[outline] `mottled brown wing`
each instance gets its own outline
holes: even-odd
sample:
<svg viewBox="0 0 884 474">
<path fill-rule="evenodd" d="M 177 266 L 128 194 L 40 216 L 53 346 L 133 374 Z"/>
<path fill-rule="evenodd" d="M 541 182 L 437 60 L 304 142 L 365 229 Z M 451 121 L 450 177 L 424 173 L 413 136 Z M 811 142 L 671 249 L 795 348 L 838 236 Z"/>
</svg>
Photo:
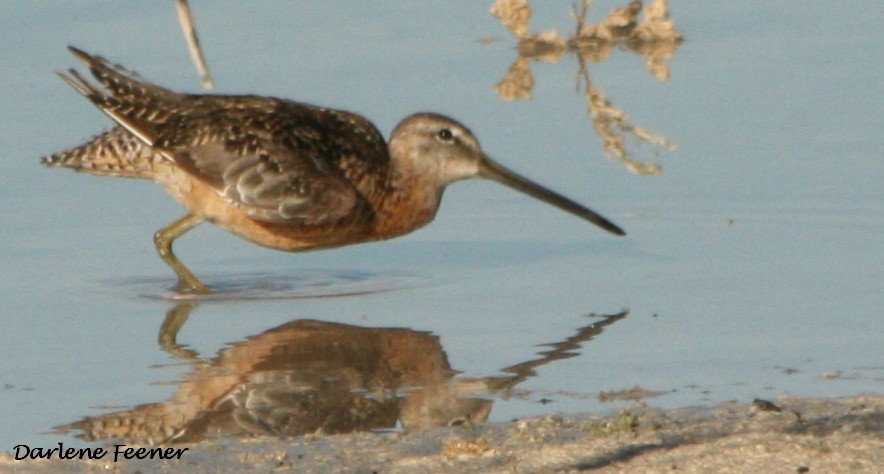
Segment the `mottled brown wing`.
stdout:
<svg viewBox="0 0 884 474">
<path fill-rule="evenodd" d="M 146 82 L 135 72 L 129 70 L 118 64 L 112 64 L 102 57 L 97 55 L 92 55 L 72 46 L 68 46 L 71 53 L 85 64 L 96 79 L 110 92 L 110 96 L 117 100 L 146 110 L 155 109 L 167 110 L 174 107 L 182 101 L 186 96 L 157 85 Z"/>
<path fill-rule="evenodd" d="M 73 70 L 59 76 L 145 145 L 151 147 L 218 191 L 223 197 L 250 217 L 264 222 L 318 225 L 334 222 L 348 216 L 357 208 L 364 209 L 365 199 L 345 177 L 338 163 L 361 155 L 360 149 L 365 143 L 371 146 L 371 155 L 386 156 L 375 148 L 384 143 L 380 135 L 366 120 L 351 114 L 270 98 L 251 96 L 204 96 L 181 94 L 139 80 L 136 75 L 101 58 L 71 47 L 72 53 L 88 65 L 91 72 L 107 90 L 101 90 Z"/>
<path fill-rule="evenodd" d="M 195 146 L 185 146 L 177 147 L 173 144 L 166 144 L 173 152 L 176 162 L 193 175 L 215 188 L 225 199 L 253 219 L 273 223 L 299 223 L 307 225 L 319 225 L 333 222 L 349 216 L 364 200 L 352 185 L 333 167 L 317 167 L 305 150 L 294 147 L 282 140 L 259 139 L 252 145 L 244 148 L 233 142 L 222 140 L 210 142 Z"/>
</svg>

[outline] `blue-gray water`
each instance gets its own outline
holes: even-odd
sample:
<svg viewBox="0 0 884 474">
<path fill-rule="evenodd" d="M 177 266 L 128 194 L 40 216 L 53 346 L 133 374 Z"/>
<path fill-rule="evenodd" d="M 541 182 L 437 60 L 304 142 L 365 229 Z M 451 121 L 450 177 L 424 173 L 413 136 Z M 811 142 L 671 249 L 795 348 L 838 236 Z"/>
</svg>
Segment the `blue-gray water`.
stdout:
<svg viewBox="0 0 884 474">
<path fill-rule="evenodd" d="M 597 320 L 587 315 L 630 312 L 568 358 L 539 367 L 509 398 L 493 394 L 492 421 L 554 412 L 603 411 L 622 405 L 597 401 L 597 392 L 634 387 L 668 392 L 647 402 L 664 408 L 782 395 L 835 396 L 882 391 L 884 376 L 884 97 L 884 35 L 874 14 L 878 2 L 670 2 L 672 17 L 686 40 L 668 62 L 671 80 L 658 83 L 638 56 L 618 49 L 604 62 L 587 64 L 591 79 L 630 120 L 679 144 L 673 153 L 627 143 L 637 159 L 663 165 L 660 176 L 637 176 L 603 156 L 576 82 L 578 62 L 574 55 L 530 64 L 535 82 L 530 101 L 503 102 L 493 90 L 517 57 L 516 42 L 481 2 L 256 3 L 193 1 L 194 15 L 217 92 L 273 95 L 357 111 L 371 118 L 386 135 L 405 114 L 428 109 L 455 116 L 472 128 L 489 154 L 525 174 L 600 211 L 627 229 L 628 238 L 615 238 L 572 217 L 489 182 L 458 183 L 449 189 L 434 224 L 397 240 L 306 254 L 287 254 L 259 248 L 206 224 L 177 242 L 178 256 L 209 284 L 228 289 L 234 297 L 206 301 L 195 308 L 177 341 L 209 359 L 224 347 L 295 319 L 314 319 L 368 327 L 405 327 L 438 335 L 449 362 L 462 378 L 494 376 Z M 69 43 L 106 56 L 167 87 L 201 92 L 170 2 L 8 2 L 1 6 L 0 161 L 3 251 L 0 255 L 0 451 L 18 444 L 51 445 L 71 435 L 46 434 L 54 425 L 168 398 L 188 368 L 160 349 L 156 341 L 174 279 L 153 249 L 152 233 L 184 213 L 160 187 L 149 182 L 94 177 L 40 167 L 38 157 L 83 142 L 110 122 L 53 74 L 76 64 L 65 48 Z M 571 32 L 570 2 L 545 2 L 536 9 L 530 30 Z M 618 4 L 593 1 L 593 21 Z M 330 298 L 288 298 L 293 296 L 364 293 Z"/>
</svg>

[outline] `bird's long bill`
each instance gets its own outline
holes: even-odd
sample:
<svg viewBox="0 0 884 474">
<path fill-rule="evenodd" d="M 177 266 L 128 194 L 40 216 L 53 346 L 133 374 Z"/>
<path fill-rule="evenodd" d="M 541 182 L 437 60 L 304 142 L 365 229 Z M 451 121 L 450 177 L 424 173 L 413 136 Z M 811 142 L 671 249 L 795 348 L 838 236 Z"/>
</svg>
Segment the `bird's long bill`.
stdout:
<svg viewBox="0 0 884 474">
<path fill-rule="evenodd" d="M 604 217 L 593 211 L 526 178 L 517 174 L 492 160 L 484 155 L 480 167 L 479 176 L 496 181 L 582 218 L 616 235 L 626 235 L 622 229 Z"/>
</svg>

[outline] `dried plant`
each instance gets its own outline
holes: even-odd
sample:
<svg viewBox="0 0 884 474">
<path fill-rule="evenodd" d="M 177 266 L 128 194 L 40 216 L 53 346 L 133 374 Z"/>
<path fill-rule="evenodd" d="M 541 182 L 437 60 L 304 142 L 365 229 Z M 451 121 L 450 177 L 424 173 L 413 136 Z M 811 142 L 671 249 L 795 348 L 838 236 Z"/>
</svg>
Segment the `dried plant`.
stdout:
<svg viewBox="0 0 884 474">
<path fill-rule="evenodd" d="M 629 38 L 636 26 L 636 19 L 642 8 L 642 3 L 638 1 L 632 1 L 627 5 L 611 11 L 607 17 L 597 24 L 586 24 L 585 20 L 591 0 L 585 0 L 579 13 L 575 8 L 572 14 L 578 22 L 577 33 L 571 41 L 590 40 L 619 41 Z"/>
<path fill-rule="evenodd" d="M 628 48 L 645 58 L 648 71 L 659 81 L 666 81 L 670 78 L 669 68 L 664 62 L 672 57 L 683 39 L 676 29 L 673 21 L 669 16 L 666 0 L 651 0 L 650 4 L 644 10 L 644 20 L 635 29 L 627 44 Z"/>
<path fill-rule="evenodd" d="M 662 171 L 661 165 L 641 162 L 633 158 L 626 148 L 626 138 L 631 135 L 640 145 L 644 143 L 670 151 L 675 149 L 676 145 L 670 142 L 665 136 L 651 132 L 630 122 L 627 115 L 620 109 L 614 106 L 603 92 L 592 83 L 587 71 L 582 65 L 581 75 L 584 81 L 584 96 L 593 127 L 603 144 L 603 153 L 609 159 L 621 161 L 628 171 L 638 175 L 659 175 Z"/>
<path fill-rule="evenodd" d="M 531 98 L 531 94 L 534 84 L 534 80 L 530 68 L 530 59 L 524 56 L 520 56 L 510 67 L 505 77 L 494 86 L 494 90 L 504 101 L 527 100 Z"/>
<path fill-rule="evenodd" d="M 492 6 L 490 10 L 491 14 L 499 18 L 504 25 L 515 35 L 520 38 L 527 33 L 527 26 L 531 16 L 531 11 L 528 0 L 497 0 Z"/>
<path fill-rule="evenodd" d="M 203 86 L 207 89 L 213 89 L 214 83 L 205 61 L 196 31 L 192 15 L 187 0 L 175 0 L 175 5 L 181 27 L 187 43 L 190 54 L 200 76 Z"/>
<path fill-rule="evenodd" d="M 531 17 L 531 10 L 528 0 L 497 0 L 490 10 L 518 39 L 519 58 L 512 64 L 506 76 L 493 89 L 504 101 L 531 99 L 534 81 L 530 68 L 531 61 L 538 60 L 555 63 L 562 54 L 568 52 L 575 53 L 580 61 L 579 77 L 584 83 L 583 94 L 593 127 L 603 144 L 603 153 L 607 158 L 620 160 L 631 173 L 642 175 L 658 175 L 662 170 L 659 165 L 640 162 L 631 157 L 626 145 L 627 138 L 631 136 L 638 144 L 649 144 L 656 148 L 671 151 L 676 147 L 663 135 L 651 133 L 647 129 L 630 123 L 626 114 L 614 106 L 601 89 L 591 82 L 586 66 L 587 62 L 599 62 L 607 58 L 616 47 L 638 54 L 646 60 L 647 69 L 657 81 L 668 81 L 671 72 L 665 62 L 673 56 L 682 39 L 669 15 L 667 0 L 651 0 L 647 7 L 637 0 L 613 10 L 599 23 L 593 24 L 586 21 L 592 0 L 582 0 L 580 6 L 573 6 L 572 15 L 576 22 L 575 35 L 564 40 L 554 31 L 536 34 L 529 33 L 528 24 Z"/>
</svg>

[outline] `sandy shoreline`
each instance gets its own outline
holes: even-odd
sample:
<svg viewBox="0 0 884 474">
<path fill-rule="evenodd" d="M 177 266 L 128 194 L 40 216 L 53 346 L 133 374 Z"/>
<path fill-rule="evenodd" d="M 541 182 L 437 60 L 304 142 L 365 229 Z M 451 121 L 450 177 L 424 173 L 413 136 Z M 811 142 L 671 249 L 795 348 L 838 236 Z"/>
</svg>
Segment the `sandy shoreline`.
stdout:
<svg viewBox="0 0 884 474">
<path fill-rule="evenodd" d="M 784 472 L 840 472 L 884 473 L 884 396 L 870 395 L 839 399 L 778 398 L 770 406 L 763 403 L 726 403 L 712 408 L 664 410 L 639 407 L 604 417 L 589 415 L 536 418 L 470 428 L 453 428 L 414 433 L 367 433 L 331 436 L 310 436 L 288 439 L 263 438 L 247 440 L 225 440 L 190 445 L 181 460 L 97 461 L 39 460 L 15 461 L 9 451 L 0 456 L 0 472 L 131 472 L 152 473 L 191 472 L 343 472 L 366 473 L 456 472 L 460 473 L 513 472 Z"/>
</svg>

